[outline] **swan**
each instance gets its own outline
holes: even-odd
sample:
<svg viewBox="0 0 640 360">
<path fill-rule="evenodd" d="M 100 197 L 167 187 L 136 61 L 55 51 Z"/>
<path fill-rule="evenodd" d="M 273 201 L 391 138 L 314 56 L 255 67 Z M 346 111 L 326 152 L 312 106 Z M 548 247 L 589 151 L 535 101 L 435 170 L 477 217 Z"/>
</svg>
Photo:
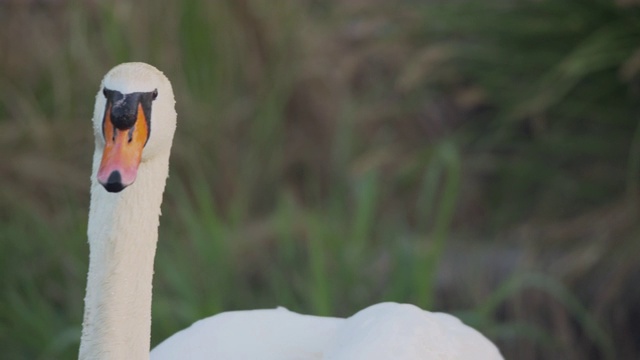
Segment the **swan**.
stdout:
<svg viewBox="0 0 640 360">
<path fill-rule="evenodd" d="M 145 63 L 124 63 L 113 68 L 103 78 L 95 103 L 93 122 L 95 138 L 88 229 L 90 256 L 85 302 L 84 318 L 79 353 L 79 359 L 244 359 L 345 359 L 502 359 L 499 349 L 480 333 L 448 314 L 428 312 L 409 304 L 383 303 L 371 306 L 346 319 L 297 314 L 284 308 L 226 312 L 199 321 L 172 336 L 150 351 L 152 280 L 161 202 L 168 172 L 170 150 L 176 125 L 175 100 L 170 82 L 162 72 Z"/>
</svg>

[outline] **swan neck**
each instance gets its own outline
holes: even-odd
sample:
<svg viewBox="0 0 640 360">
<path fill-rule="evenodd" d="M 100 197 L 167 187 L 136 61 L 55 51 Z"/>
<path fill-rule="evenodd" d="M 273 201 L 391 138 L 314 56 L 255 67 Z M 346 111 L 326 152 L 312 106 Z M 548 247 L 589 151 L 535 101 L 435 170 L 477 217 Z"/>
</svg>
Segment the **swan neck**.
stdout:
<svg viewBox="0 0 640 360">
<path fill-rule="evenodd" d="M 100 161 L 100 154 L 94 155 L 94 170 L 92 178 L 91 201 L 88 229 L 90 258 L 82 336 L 79 359 L 148 359 L 150 347 L 152 280 L 162 196 L 167 178 L 169 153 L 140 164 L 136 181 L 120 193 L 108 193 L 96 180 L 97 165 Z"/>
</svg>

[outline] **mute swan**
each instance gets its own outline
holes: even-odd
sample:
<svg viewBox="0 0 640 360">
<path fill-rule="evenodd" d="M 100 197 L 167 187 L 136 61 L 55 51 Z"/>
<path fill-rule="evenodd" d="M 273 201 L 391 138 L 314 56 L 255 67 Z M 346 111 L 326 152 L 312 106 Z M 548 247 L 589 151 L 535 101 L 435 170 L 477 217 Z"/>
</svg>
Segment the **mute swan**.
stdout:
<svg viewBox="0 0 640 360">
<path fill-rule="evenodd" d="M 334 359 L 503 359 L 496 347 L 479 333 L 450 315 L 424 311 L 412 305 L 389 303 L 378 304 L 365 309 L 347 319 L 320 317 L 296 314 L 283 308 L 223 313 L 197 322 L 166 340 L 150 353 L 152 278 L 161 203 L 168 172 L 169 155 L 176 124 L 173 92 L 169 80 L 153 66 L 142 63 L 124 63 L 106 73 L 96 98 L 93 119 L 95 138 L 88 231 L 90 259 L 79 359 L 149 359 L 224 359 Z"/>
</svg>

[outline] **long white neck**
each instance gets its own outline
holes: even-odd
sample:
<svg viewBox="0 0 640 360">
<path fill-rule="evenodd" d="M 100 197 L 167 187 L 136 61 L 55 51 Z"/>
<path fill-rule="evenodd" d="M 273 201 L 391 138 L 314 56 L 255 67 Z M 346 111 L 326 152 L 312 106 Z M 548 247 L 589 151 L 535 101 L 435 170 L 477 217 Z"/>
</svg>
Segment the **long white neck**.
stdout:
<svg viewBox="0 0 640 360">
<path fill-rule="evenodd" d="M 90 249 L 90 258 L 82 336 L 79 359 L 148 359 L 150 347 L 152 286 L 153 266 L 156 248 L 161 201 L 168 173 L 169 150 L 162 154 L 140 164 L 136 181 L 120 193 L 108 193 L 96 180 L 96 172 L 102 155 L 97 152 L 94 156 L 88 234 Z"/>
</svg>

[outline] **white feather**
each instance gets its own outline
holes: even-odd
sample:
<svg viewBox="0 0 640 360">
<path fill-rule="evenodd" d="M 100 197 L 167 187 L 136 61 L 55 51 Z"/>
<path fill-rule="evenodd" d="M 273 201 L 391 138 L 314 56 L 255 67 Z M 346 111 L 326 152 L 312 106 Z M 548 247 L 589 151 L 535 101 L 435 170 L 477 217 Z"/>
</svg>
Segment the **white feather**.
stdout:
<svg viewBox="0 0 640 360">
<path fill-rule="evenodd" d="M 296 314 L 283 308 L 264 310 L 226 312 L 200 321 L 174 335 L 156 347 L 151 353 L 152 360 L 188 359 L 196 360 L 215 359 L 235 360 L 250 359 L 277 360 L 353 360 L 357 359 L 376 360 L 398 359 L 403 360 L 441 359 L 446 360 L 464 359 L 485 360 L 502 359 L 498 349 L 480 333 L 448 314 L 426 312 L 410 304 L 382 303 L 367 308 L 347 319 L 320 317 Z"/>
</svg>

